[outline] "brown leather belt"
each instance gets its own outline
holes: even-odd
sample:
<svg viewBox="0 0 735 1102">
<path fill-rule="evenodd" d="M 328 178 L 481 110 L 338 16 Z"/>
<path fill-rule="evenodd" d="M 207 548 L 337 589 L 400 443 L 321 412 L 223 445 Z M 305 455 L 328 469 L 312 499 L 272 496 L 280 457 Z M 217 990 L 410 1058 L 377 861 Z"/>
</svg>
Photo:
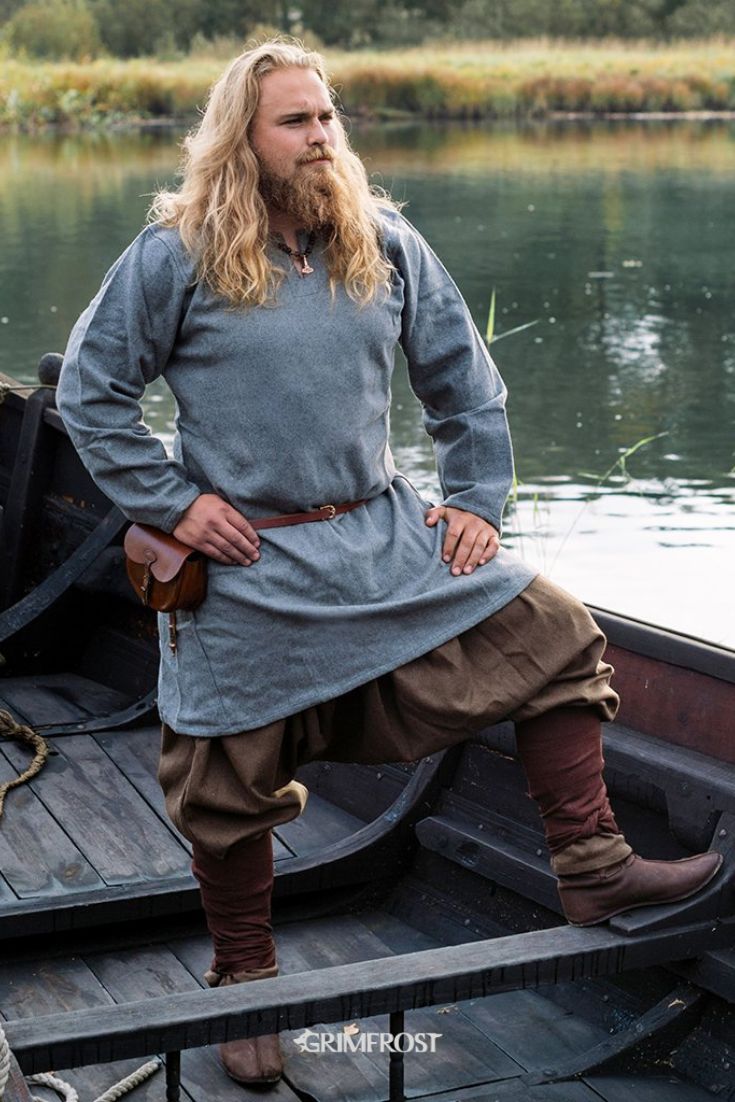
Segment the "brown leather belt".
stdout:
<svg viewBox="0 0 735 1102">
<path fill-rule="evenodd" d="M 251 526 L 256 529 L 263 529 L 319 521 L 331 520 L 337 515 L 348 512 L 365 504 L 368 498 L 338 505 L 327 504 L 314 511 L 269 517 L 249 519 Z"/>
</svg>

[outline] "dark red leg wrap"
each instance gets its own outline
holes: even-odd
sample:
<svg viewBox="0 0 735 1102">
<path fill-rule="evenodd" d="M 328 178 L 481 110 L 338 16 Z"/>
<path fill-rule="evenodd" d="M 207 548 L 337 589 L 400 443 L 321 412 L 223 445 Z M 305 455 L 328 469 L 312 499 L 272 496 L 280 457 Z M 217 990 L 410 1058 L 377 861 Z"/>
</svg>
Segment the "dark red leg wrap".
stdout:
<svg viewBox="0 0 735 1102">
<path fill-rule="evenodd" d="M 599 834 L 616 834 L 620 833 L 611 809 L 602 773 L 604 762 L 602 753 L 601 722 L 594 708 L 561 707 L 534 718 L 516 723 L 516 731 L 518 752 L 528 779 L 530 795 L 537 801 L 542 815 L 548 847 L 553 856 L 573 842 Z"/>
<path fill-rule="evenodd" d="M 273 966 L 277 962 L 271 924 L 271 900 L 273 880 L 272 834 L 270 830 L 264 834 L 234 846 L 223 859 L 213 857 L 194 842 L 192 870 L 200 885 L 203 905 L 214 946 L 214 970 L 221 973 L 233 973 Z"/>
</svg>

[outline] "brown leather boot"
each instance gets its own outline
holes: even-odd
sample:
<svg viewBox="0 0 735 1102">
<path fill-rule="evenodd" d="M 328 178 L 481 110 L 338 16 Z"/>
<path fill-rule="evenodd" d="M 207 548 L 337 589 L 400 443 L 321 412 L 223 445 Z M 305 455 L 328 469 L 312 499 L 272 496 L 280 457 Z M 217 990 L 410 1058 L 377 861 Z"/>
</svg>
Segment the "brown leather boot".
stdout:
<svg viewBox="0 0 735 1102">
<path fill-rule="evenodd" d="M 559 876 L 558 888 L 564 914 L 571 925 L 587 926 L 603 922 L 621 913 L 644 906 L 675 902 L 691 896 L 707 884 L 719 870 L 723 860 L 721 853 L 709 852 L 675 861 L 646 860 L 632 853 L 620 862 L 593 871 Z"/>
<path fill-rule="evenodd" d="M 219 1045 L 219 1053 L 226 1072 L 234 1081 L 247 1086 L 267 1086 L 276 1084 L 282 1075 L 283 1065 L 278 1034 L 270 1034 L 226 1042 Z M 209 971 L 203 976 L 210 987 L 226 986 L 272 977 L 278 975 L 278 966 L 228 974 Z"/>
</svg>

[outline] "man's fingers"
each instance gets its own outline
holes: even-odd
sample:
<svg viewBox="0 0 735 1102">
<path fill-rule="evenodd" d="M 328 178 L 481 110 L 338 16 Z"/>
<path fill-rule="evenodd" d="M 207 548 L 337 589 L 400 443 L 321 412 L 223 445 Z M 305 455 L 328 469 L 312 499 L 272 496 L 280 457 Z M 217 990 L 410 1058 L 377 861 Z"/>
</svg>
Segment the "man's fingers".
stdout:
<svg viewBox="0 0 735 1102">
<path fill-rule="evenodd" d="M 479 561 L 479 565 L 484 565 L 495 557 L 500 547 L 500 542 L 499 537 L 496 532 L 493 532 L 483 553 Z"/>
<path fill-rule="evenodd" d="M 471 573 L 478 565 L 487 561 L 486 556 L 490 541 L 487 532 L 481 530 L 478 534 L 474 544 L 461 570 L 467 574 Z"/>
<path fill-rule="evenodd" d="M 254 550 L 258 548 L 260 544 L 260 540 L 256 531 L 244 516 L 231 507 L 228 507 L 225 518 L 229 525 L 251 545 Z M 241 546 L 233 539 L 232 541 L 237 546 Z"/>
<path fill-rule="evenodd" d="M 482 533 L 477 531 L 473 526 L 468 526 L 464 530 L 455 552 L 453 562 L 451 569 L 452 574 L 459 575 L 467 566 L 474 551 L 477 546 L 478 539 L 482 540 L 481 547 L 484 547 L 485 543 Z M 476 560 L 479 561 L 479 551 Z"/>
<path fill-rule="evenodd" d="M 462 537 L 464 529 L 462 523 L 457 517 L 449 519 L 444 541 L 442 555 L 445 562 L 451 561 L 454 556 L 459 543 Z"/>
<path fill-rule="evenodd" d="M 210 534 L 202 543 L 201 550 L 210 557 L 225 564 L 249 566 L 254 561 L 253 557 L 245 554 L 224 540 Z"/>
<path fill-rule="evenodd" d="M 260 540 L 252 525 L 235 509 L 215 494 L 203 494 L 198 497 L 186 511 L 173 533 L 175 537 L 222 563 L 249 566 L 260 557 L 259 546 Z"/>
<path fill-rule="evenodd" d="M 242 557 L 254 561 L 260 557 L 259 547 L 260 541 L 251 525 L 245 521 L 248 530 L 253 533 L 253 538 L 243 533 L 243 530 L 235 527 L 229 522 L 216 532 L 226 543 L 225 551 L 230 554 L 239 554 L 238 562 Z"/>
<path fill-rule="evenodd" d="M 440 519 L 442 519 L 446 511 L 446 507 L 442 506 L 434 506 L 427 511 L 425 515 L 425 523 L 430 526 L 437 524 Z"/>
</svg>

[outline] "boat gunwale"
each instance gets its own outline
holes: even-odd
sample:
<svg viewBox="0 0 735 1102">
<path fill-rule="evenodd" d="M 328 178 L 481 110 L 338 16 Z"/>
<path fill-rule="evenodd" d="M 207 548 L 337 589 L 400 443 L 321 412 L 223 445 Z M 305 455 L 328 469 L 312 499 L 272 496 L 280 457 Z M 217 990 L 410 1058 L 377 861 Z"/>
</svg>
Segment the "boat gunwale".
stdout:
<svg viewBox="0 0 735 1102">
<path fill-rule="evenodd" d="M 609 643 L 638 655 L 697 672 L 735 684 L 735 649 L 662 625 L 656 625 L 627 614 L 604 609 L 591 602 L 586 602 L 589 611 L 607 637 Z"/>
</svg>

